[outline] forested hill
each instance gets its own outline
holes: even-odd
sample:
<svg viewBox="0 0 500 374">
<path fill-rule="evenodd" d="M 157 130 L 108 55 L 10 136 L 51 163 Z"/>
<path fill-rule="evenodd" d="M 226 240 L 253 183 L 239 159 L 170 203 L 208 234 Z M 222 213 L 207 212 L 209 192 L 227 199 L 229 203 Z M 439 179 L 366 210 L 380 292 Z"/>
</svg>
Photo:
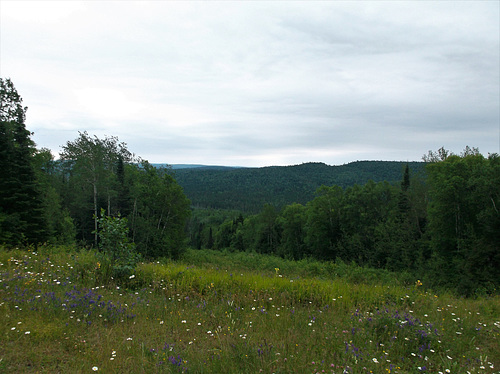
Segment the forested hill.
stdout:
<svg viewBox="0 0 500 374">
<path fill-rule="evenodd" d="M 316 189 L 322 185 L 332 186 L 337 185 L 344 188 L 356 184 L 364 184 L 370 180 L 377 182 L 381 181 L 396 182 L 401 180 L 406 162 L 384 161 L 358 161 L 339 166 L 330 166 L 323 163 L 308 163 L 292 166 L 279 166 L 256 168 L 189 168 L 173 170 L 173 175 L 195 207 L 223 209 L 235 209 L 250 213 L 255 213 L 261 210 L 262 206 L 267 203 L 271 204 L 279 208 L 294 202 L 304 204 L 313 199 Z M 410 171 L 413 176 L 424 171 L 424 162 L 409 162 Z"/>
</svg>

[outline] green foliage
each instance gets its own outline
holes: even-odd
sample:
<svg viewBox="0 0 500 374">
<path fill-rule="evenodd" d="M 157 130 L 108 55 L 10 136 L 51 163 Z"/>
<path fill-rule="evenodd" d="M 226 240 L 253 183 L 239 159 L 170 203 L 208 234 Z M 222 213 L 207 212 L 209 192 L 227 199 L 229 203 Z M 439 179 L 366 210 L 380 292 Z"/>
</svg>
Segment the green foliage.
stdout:
<svg viewBox="0 0 500 374">
<path fill-rule="evenodd" d="M 46 241 L 48 237 L 47 228 L 41 195 L 36 179 L 34 170 L 31 162 L 35 149 L 34 144 L 30 137 L 31 133 L 25 127 L 26 112 L 27 108 L 22 106 L 22 99 L 11 80 L 0 78 L 0 169 L 2 173 L 0 180 L 0 242 L 7 243 L 11 245 L 36 244 Z"/>
<path fill-rule="evenodd" d="M 135 244 L 129 241 L 128 232 L 127 219 L 119 216 L 115 217 L 105 215 L 104 209 L 101 209 L 101 217 L 97 217 L 98 226 L 99 248 L 107 258 L 104 260 L 109 260 L 113 278 L 120 280 L 124 280 L 132 274 L 137 263 L 140 257 L 135 249 Z"/>
<path fill-rule="evenodd" d="M 305 233 L 304 233 L 306 221 L 306 209 L 303 205 L 294 203 L 285 207 L 277 219 L 277 224 L 282 230 L 281 235 L 282 239 L 277 253 L 284 258 L 294 259 L 298 260 L 308 254 L 305 239 Z"/>
<path fill-rule="evenodd" d="M 232 242 L 234 238 L 237 228 L 233 221 L 234 220 L 227 220 L 220 225 L 219 226 L 215 237 L 214 246 L 216 249 L 220 249 L 231 248 Z"/>
<path fill-rule="evenodd" d="M 236 223 L 243 223 L 244 218 L 240 211 L 233 210 L 203 209 L 192 207 L 187 229 L 189 236 L 189 245 L 197 249 L 206 248 L 213 248 L 215 243 L 214 232 L 222 223 L 229 219 Z"/>
<path fill-rule="evenodd" d="M 177 258 L 185 248 L 186 240 L 185 227 L 189 214 L 189 203 L 180 187 L 166 169 L 158 169 L 152 166 L 146 161 L 142 161 L 138 164 L 130 163 L 133 158 L 125 143 L 120 143 L 116 137 L 108 137 L 101 139 L 96 136 L 92 137 L 83 131 L 78 139 L 65 145 L 61 154 L 62 163 L 54 171 L 54 175 L 61 180 L 60 184 L 54 183 L 63 199 L 63 206 L 67 208 L 76 226 L 78 239 L 84 244 L 92 243 L 97 244 L 98 222 L 98 211 L 104 208 L 107 216 L 119 215 L 127 219 L 128 225 L 133 242 L 137 245 L 137 251 L 147 258 L 168 257 Z"/>
<path fill-rule="evenodd" d="M 462 294 L 471 295 L 478 290 L 498 290 L 500 275 L 500 214 L 498 208 L 500 204 L 500 163 L 498 155 L 494 154 L 486 158 L 467 149 L 463 156 L 450 155 L 444 161 L 428 164 L 428 169 L 431 198 L 429 209 L 429 227 L 433 257 L 433 268 L 436 282 L 446 283 L 455 286 Z"/>
<path fill-rule="evenodd" d="M 222 170 L 214 168 L 203 168 L 181 169 L 173 171 L 176 179 L 182 187 L 194 206 L 207 209 L 235 209 L 248 214 L 258 214 L 265 204 L 273 205 L 278 209 L 293 203 L 306 204 L 314 198 L 316 190 L 323 185 L 330 186 L 336 185 L 343 188 L 347 188 L 356 184 L 362 185 L 371 180 L 377 182 L 384 181 L 395 182 L 401 179 L 401 169 L 407 164 L 402 162 L 364 161 L 359 161 L 339 166 L 331 166 L 321 163 L 307 163 L 299 165 L 278 167 L 250 168 L 227 168 Z M 409 162 L 409 166 L 415 174 L 423 171 L 425 164 L 421 162 Z"/>
<path fill-rule="evenodd" d="M 54 244 L 63 245 L 75 243 L 76 233 L 76 229 L 73 221 L 67 208 L 63 208 L 63 204 L 62 199 L 56 187 L 58 183 L 57 177 L 55 172 L 56 164 L 50 150 L 41 148 L 35 152 L 32 162 L 34 168 L 39 189 L 40 190 L 44 213 L 44 217 L 47 224 L 47 241 Z"/>
<path fill-rule="evenodd" d="M 307 205 L 307 225 L 304 227 L 305 231 L 305 236 L 304 240 L 307 244 L 310 252 L 312 256 L 319 259 L 330 260 L 340 257 L 338 252 L 339 248 L 338 243 L 342 237 L 340 221 L 341 206 L 344 192 L 340 187 L 336 186 L 330 187 L 323 186 L 317 190 L 317 197 Z"/>
<path fill-rule="evenodd" d="M 125 161 L 132 161 L 132 155 L 128 150 L 125 143 L 120 143 L 117 137 L 106 137 L 102 140 L 96 136 L 92 137 L 85 131 L 79 133 L 79 137 L 74 141 L 69 141 L 62 147 L 61 158 L 64 168 L 64 173 L 70 176 L 68 183 L 65 187 L 69 190 L 67 203 L 75 217 L 80 221 L 82 239 L 86 240 L 90 239 L 89 233 L 94 232 L 94 244 L 97 244 L 97 219 L 100 208 L 106 207 L 108 216 L 115 212 L 112 208 L 116 208 L 117 184 L 116 171 L 120 160 Z M 88 218 L 94 216 L 94 227 L 92 231 L 87 225 Z M 93 201 L 91 206 L 88 202 Z"/>
<path fill-rule="evenodd" d="M 186 237 L 185 228 L 190 212 L 189 208 L 190 203 L 173 177 L 163 170 L 159 170 L 144 161 L 139 167 L 131 166 L 128 170 L 128 184 L 130 188 L 130 196 L 133 201 L 133 210 L 129 216 L 130 225 L 132 236 L 139 252 L 146 258 L 157 258 L 161 257 L 178 258 L 186 247 Z"/>
<path fill-rule="evenodd" d="M 278 214 L 274 206 L 267 203 L 257 217 L 257 221 L 258 223 L 255 228 L 254 235 L 255 240 L 253 250 L 259 253 L 275 253 L 277 250 L 280 243 L 281 237 L 280 227 L 277 224 L 277 218 Z"/>
</svg>

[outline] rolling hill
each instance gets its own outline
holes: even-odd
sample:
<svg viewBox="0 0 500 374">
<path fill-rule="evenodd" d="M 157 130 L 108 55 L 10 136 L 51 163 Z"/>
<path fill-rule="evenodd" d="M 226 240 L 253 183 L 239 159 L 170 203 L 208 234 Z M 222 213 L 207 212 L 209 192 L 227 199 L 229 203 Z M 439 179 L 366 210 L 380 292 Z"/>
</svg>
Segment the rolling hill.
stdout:
<svg viewBox="0 0 500 374">
<path fill-rule="evenodd" d="M 291 166 L 278 166 L 255 168 L 210 167 L 199 166 L 192 168 L 172 168 L 172 173 L 194 206 L 199 208 L 234 209 L 249 213 L 259 212 L 264 204 L 271 204 L 279 208 L 295 202 L 304 204 L 313 199 L 316 190 L 322 185 L 332 186 L 337 185 L 343 188 L 357 184 L 364 184 L 370 180 L 377 182 L 381 181 L 396 182 L 401 181 L 403 170 L 407 162 L 387 161 L 359 161 L 337 166 L 332 166 L 321 163 L 307 163 Z M 408 162 L 412 175 L 423 173 L 425 162 Z"/>
</svg>

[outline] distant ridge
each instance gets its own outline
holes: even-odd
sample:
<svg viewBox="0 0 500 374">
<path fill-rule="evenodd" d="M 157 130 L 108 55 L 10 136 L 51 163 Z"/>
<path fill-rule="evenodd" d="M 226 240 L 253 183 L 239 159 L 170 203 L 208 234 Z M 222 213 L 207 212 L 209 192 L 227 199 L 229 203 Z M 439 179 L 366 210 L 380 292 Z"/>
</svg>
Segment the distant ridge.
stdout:
<svg viewBox="0 0 500 374">
<path fill-rule="evenodd" d="M 378 182 L 386 181 L 390 183 L 400 183 L 405 165 L 409 164 L 411 177 L 424 172 L 425 162 L 380 161 L 358 161 L 338 166 L 330 166 L 320 162 L 313 162 L 290 166 L 274 166 L 255 168 L 245 168 L 214 166 L 204 166 L 177 168 L 173 168 L 172 173 L 177 181 L 191 201 L 194 207 L 221 209 L 234 209 L 249 213 L 259 212 L 264 204 L 272 204 L 278 209 L 293 203 L 305 204 L 314 198 L 316 190 L 322 185 L 330 186 L 337 185 L 344 188 L 357 184 L 362 185 L 371 180 Z"/>
<path fill-rule="evenodd" d="M 213 165 L 191 164 L 173 164 L 155 163 L 150 164 L 156 167 L 170 167 L 174 170 L 185 169 L 206 169 L 219 170 L 232 169 L 243 168 L 241 167 L 221 166 L 217 165 Z"/>
</svg>

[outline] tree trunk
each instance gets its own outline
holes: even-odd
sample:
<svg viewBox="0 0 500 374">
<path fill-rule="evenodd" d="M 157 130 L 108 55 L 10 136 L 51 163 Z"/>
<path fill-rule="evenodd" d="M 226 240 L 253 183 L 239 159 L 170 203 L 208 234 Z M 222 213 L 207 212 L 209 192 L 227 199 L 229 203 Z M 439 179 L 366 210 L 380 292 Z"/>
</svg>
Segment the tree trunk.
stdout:
<svg viewBox="0 0 500 374">
<path fill-rule="evenodd" d="M 94 243 L 97 248 L 98 236 L 98 221 L 97 202 L 97 185 L 96 181 L 94 181 L 93 186 L 93 191 L 94 211 L 94 230 L 95 228 L 94 235 Z"/>
</svg>

